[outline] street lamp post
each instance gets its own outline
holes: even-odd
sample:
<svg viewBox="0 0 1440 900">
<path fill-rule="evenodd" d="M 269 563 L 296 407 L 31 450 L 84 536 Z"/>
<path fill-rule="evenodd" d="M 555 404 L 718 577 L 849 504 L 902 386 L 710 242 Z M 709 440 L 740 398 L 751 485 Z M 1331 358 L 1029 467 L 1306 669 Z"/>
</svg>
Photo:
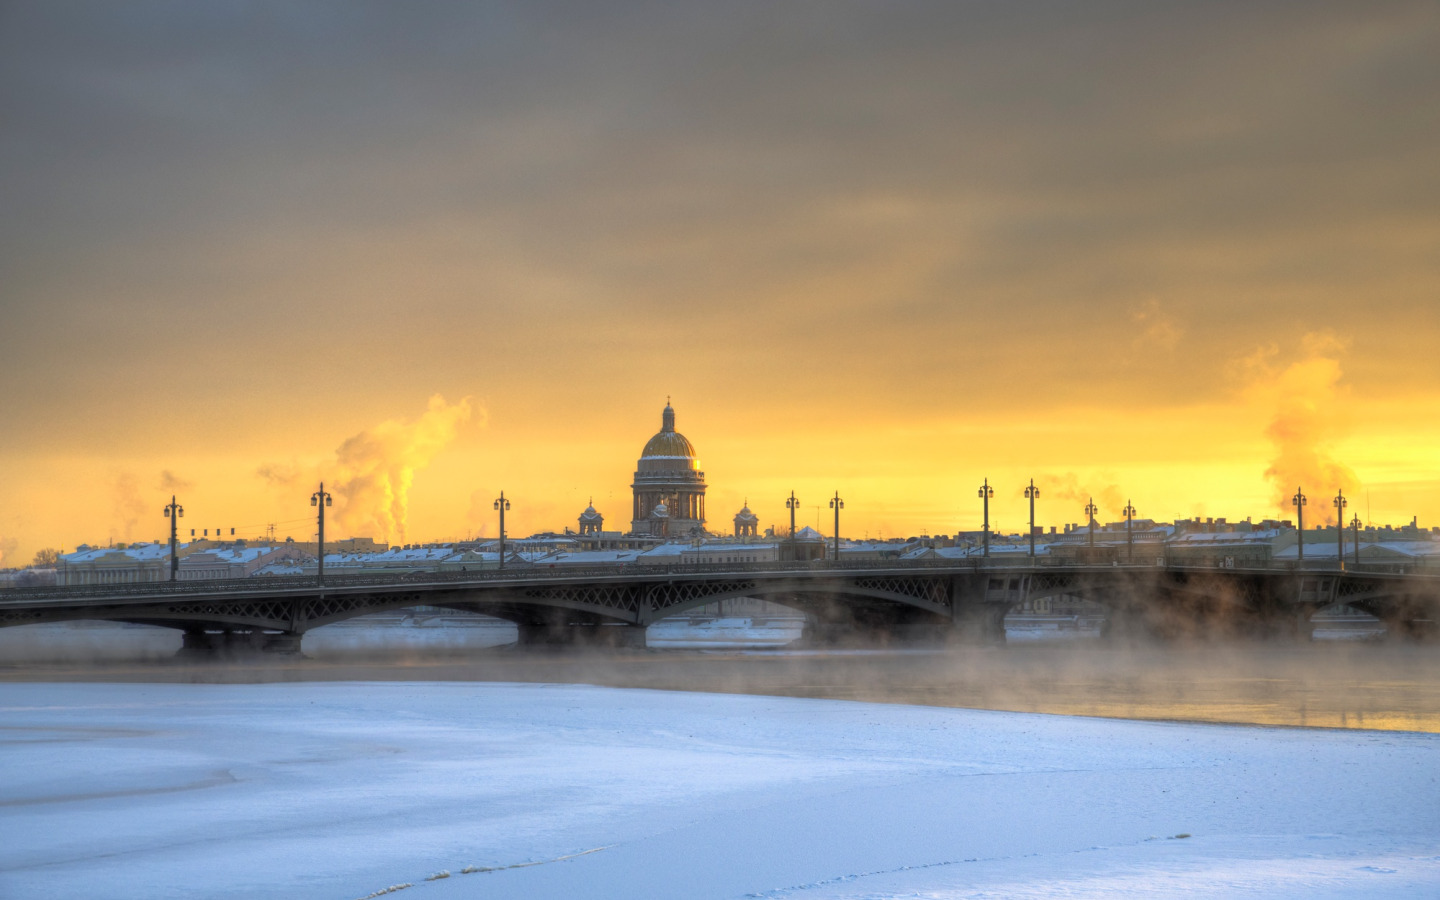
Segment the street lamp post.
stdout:
<svg viewBox="0 0 1440 900">
<path fill-rule="evenodd" d="M 830 501 L 830 506 L 834 511 L 834 533 L 833 537 L 834 555 L 834 560 L 839 563 L 839 524 L 840 510 L 844 508 L 844 502 L 840 497 L 837 490 L 834 497 Z"/>
<path fill-rule="evenodd" d="M 499 569 L 503 570 L 505 559 L 505 514 L 511 507 L 511 503 L 506 499 L 502 490 L 498 499 L 494 500 L 494 509 L 499 511 Z"/>
<path fill-rule="evenodd" d="M 796 497 L 793 490 L 785 505 L 790 513 L 790 537 L 792 541 L 796 538 L 796 512 L 800 506 L 800 502 Z"/>
<path fill-rule="evenodd" d="M 178 576 L 178 563 L 177 532 L 178 518 L 184 516 L 184 510 L 176 501 L 176 497 L 172 494 L 172 500 L 164 509 L 164 516 L 171 519 L 170 536 L 170 570 L 169 581 L 176 581 Z"/>
<path fill-rule="evenodd" d="M 1133 562 L 1133 521 L 1136 511 L 1131 502 L 1127 500 L 1127 504 L 1123 511 L 1126 518 L 1127 542 L 1127 561 Z"/>
<path fill-rule="evenodd" d="M 988 558 L 990 554 L 988 507 L 989 500 L 993 498 L 994 492 L 988 483 L 987 477 L 979 490 L 978 496 L 983 500 L 983 528 L 982 532 L 983 548 L 983 556 Z"/>
<path fill-rule="evenodd" d="M 1032 478 L 1028 487 L 1026 487 L 1024 494 L 1029 501 L 1029 554 L 1032 560 L 1035 556 L 1035 500 L 1039 495 L 1039 490 L 1035 486 Z"/>
<path fill-rule="evenodd" d="M 1340 489 L 1332 502 L 1337 511 L 1336 529 L 1337 533 L 1337 564 L 1340 569 L 1344 569 L 1344 556 L 1343 552 L 1344 546 L 1344 523 L 1343 514 L 1349 502 L 1343 495 L 1343 489 Z"/>
<path fill-rule="evenodd" d="M 1353 547 L 1353 560 L 1357 568 L 1360 562 L 1360 544 L 1359 531 L 1361 523 L 1357 514 L 1353 517 L 1351 525 L 1352 529 Z"/>
<path fill-rule="evenodd" d="M 325 538 L 324 534 L 325 522 L 325 508 L 332 506 L 332 496 L 324 490 L 323 482 L 321 482 L 318 491 L 312 494 L 311 505 L 318 508 L 318 550 L 317 583 L 323 584 L 323 572 L 325 549 Z"/>
<path fill-rule="evenodd" d="M 1309 499 L 1303 493 L 1303 489 L 1297 487 L 1297 492 L 1291 499 L 1292 505 L 1294 505 L 1297 511 L 1297 530 L 1298 534 L 1297 555 L 1298 561 L 1303 562 L 1303 541 L 1304 537 L 1303 518 L 1303 510 Z"/>
<path fill-rule="evenodd" d="M 1088 544 L 1092 549 L 1094 545 L 1095 516 L 1098 511 L 1098 507 L 1093 503 L 1093 496 L 1084 508 L 1088 518 Z"/>
</svg>

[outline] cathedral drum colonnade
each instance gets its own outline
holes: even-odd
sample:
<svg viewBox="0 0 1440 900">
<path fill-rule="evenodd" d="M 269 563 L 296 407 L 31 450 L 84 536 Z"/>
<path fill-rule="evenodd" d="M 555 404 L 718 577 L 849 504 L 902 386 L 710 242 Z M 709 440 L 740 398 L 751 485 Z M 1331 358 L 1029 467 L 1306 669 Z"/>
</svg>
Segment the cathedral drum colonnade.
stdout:
<svg viewBox="0 0 1440 900">
<path fill-rule="evenodd" d="M 632 488 L 634 493 L 632 532 L 660 537 L 683 537 L 704 532 L 706 483 L 693 444 L 675 429 L 675 412 L 668 402 L 662 413 L 662 428 L 646 444 L 638 461 Z"/>
</svg>

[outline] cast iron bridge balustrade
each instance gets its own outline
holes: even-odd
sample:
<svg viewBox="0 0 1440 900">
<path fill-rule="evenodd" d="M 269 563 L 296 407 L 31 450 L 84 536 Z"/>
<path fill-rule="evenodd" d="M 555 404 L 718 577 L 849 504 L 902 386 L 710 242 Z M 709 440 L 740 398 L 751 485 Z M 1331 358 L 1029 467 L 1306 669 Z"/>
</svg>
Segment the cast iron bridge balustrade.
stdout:
<svg viewBox="0 0 1440 900">
<path fill-rule="evenodd" d="M 1353 566 L 1345 570 L 1285 565 L 1239 569 L 1225 564 L 1085 565 L 1043 560 L 1037 566 L 979 558 L 962 560 L 877 561 L 573 567 L 536 565 L 500 571 L 330 575 L 322 587 L 313 578 L 260 576 L 245 579 L 17 589 L 0 592 L 0 627 L 77 620 L 106 620 L 171 627 L 185 631 L 187 647 L 206 648 L 231 640 L 293 651 L 307 630 L 369 613 L 425 605 L 494 616 L 517 624 L 522 642 L 643 643 L 643 626 L 700 605 L 735 597 L 761 597 L 807 613 L 811 638 L 821 640 L 966 636 L 986 640 L 1003 639 L 1003 615 L 1018 606 L 1050 598 L 1084 598 L 1107 606 L 1112 620 L 1138 623 L 1150 633 L 1176 633 L 1222 626 L 1236 633 L 1306 632 L 1310 613 L 1337 602 L 1377 615 L 1397 633 L 1421 634 L 1433 629 L 1440 606 L 1440 575 L 1401 571 L 1392 566 Z"/>
</svg>

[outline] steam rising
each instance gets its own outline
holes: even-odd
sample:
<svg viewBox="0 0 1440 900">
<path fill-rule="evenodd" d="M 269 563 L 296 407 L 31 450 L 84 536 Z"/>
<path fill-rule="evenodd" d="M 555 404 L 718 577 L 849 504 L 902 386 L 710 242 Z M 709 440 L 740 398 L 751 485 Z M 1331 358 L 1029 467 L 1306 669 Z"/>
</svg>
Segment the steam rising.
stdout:
<svg viewBox="0 0 1440 900">
<path fill-rule="evenodd" d="M 8 537 L 0 536 L 0 568 L 13 567 L 15 563 L 14 555 L 18 547 L 18 540 L 14 538 Z"/>
<path fill-rule="evenodd" d="M 372 537 L 389 542 L 404 541 L 407 529 L 408 497 L 415 471 L 428 465 L 434 457 L 454 440 L 462 426 L 471 420 L 474 413 L 469 396 L 452 405 L 438 394 L 430 398 L 426 411 L 416 421 L 387 420 L 345 440 L 336 451 L 335 459 L 307 472 L 301 466 L 274 463 L 261 466 L 256 472 L 272 486 L 292 491 L 312 474 L 314 482 L 323 480 L 336 501 L 335 520 L 352 534 Z"/>
<path fill-rule="evenodd" d="M 112 492 L 114 521 L 111 526 L 109 535 L 112 542 L 118 539 L 127 541 L 131 540 L 139 521 L 150 507 L 141 496 L 136 477 L 132 473 L 120 472 L 112 477 Z"/>
<path fill-rule="evenodd" d="M 1281 369 L 1272 362 L 1278 348 L 1268 346 L 1246 362 L 1254 371 L 1251 393 L 1273 404 L 1275 411 L 1266 432 L 1276 451 L 1264 475 L 1273 485 L 1275 505 L 1285 514 L 1294 514 L 1291 498 L 1299 486 L 1312 498 L 1306 508 L 1307 522 L 1333 524 L 1337 519 L 1328 499 L 1340 488 L 1353 496 L 1361 485 L 1354 472 L 1331 455 L 1334 441 L 1344 433 L 1343 400 L 1347 392 L 1341 381 L 1343 375 L 1340 359 L 1346 344 L 1329 332 L 1307 334 L 1303 341 L 1304 357 Z"/>
<path fill-rule="evenodd" d="M 1074 518 L 1083 522 L 1083 508 L 1092 498 L 1100 509 L 1096 516 L 1097 522 L 1102 521 L 1107 515 L 1118 514 L 1127 501 L 1117 484 L 1084 482 L 1072 471 L 1062 476 L 1044 475 L 1036 477 L 1035 482 L 1040 492 L 1041 502 L 1048 504 L 1063 503 L 1073 503 L 1075 507 L 1073 514 L 1062 509 L 1058 514 L 1066 521 Z"/>
<path fill-rule="evenodd" d="M 168 469 L 162 471 L 159 480 L 159 489 L 164 492 L 175 493 L 187 491 L 193 487 L 193 482 L 177 475 Z"/>
<path fill-rule="evenodd" d="M 335 475 L 331 476 L 337 498 L 343 498 L 336 518 L 354 533 L 383 535 L 385 540 L 403 540 L 406 534 L 409 492 L 415 470 L 426 466 L 437 453 L 454 440 L 460 426 L 471 420 L 472 410 L 468 396 L 452 406 L 437 394 L 430 399 L 426 412 L 414 424 L 391 419 L 348 439 L 338 448 Z"/>
<path fill-rule="evenodd" d="M 474 529 L 477 536 L 485 537 L 492 515 L 494 493 L 486 488 L 479 488 L 472 492 L 466 515 L 467 523 Z"/>
<path fill-rule="evenodd" d="M 1184 335 L 1185 329 L 1174 317 L 1168 314 L 1157 299 L 1150 298 L 1133 311 L 1131 315 L 1132 320 L 1140 330 L 1132 345 L 1136 349 L 1151 353 L 1158 351 L 1173 351 Z"/>
</svg>

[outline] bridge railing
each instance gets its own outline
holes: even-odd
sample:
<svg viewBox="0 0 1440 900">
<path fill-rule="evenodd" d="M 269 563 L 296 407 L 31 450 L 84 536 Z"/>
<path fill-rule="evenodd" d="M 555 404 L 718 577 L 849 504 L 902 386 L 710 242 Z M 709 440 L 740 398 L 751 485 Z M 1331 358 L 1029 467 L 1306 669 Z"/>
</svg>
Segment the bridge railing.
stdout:
<svg viewBox="0 0 1440 900">
<path fill-rule="evenodd" d="M 547 579 L 576 579 L 711 574 L 722 575 L 894 569 L 936 569 L 951 570 L 977 567 L 979 561 L 931 560 L 852 560 L 840 561 L 819 560 L 798 562 L 718 563 L 680 563 L 665 565 L 626 563 L 581 566 L 538 563 L 517 565 L 503 569 L 483 569 L 456 571 L 419 570 L 404 572 L 360 573 L 328 572 L 323 585 L 326 590 L 376 586 L 394 586 L 407 584 L 528 582 Z M 151 596 L 171 594 L 190 596 L 200 593 L 228 594 L 259 591 L 310 590 L 318 587 L 315 575 L 293 576 L 256 575 L 240 579 L 208 579 L 14 588 L 0 593 L 0 601 L 62 599 L 79 596 Z"/>
<path fill-rule="evenodd" d="M 725 576 L 846 573 L 862 571 L 954 574 L 991 572 L 1021 575 L 1044 570 L 1163 570 L 1199 573 L 1218 571 L 1240 573 L 1313 572 L 1317 574 L 1403 575 L 1427 572 L 1427 568 L 1404 563 L 1346 563 L 1342 570 L 1332 561 L 1228 561 L 1223 557 L 1179 560 L 1151 557 L 1131 563 L 1119 561 L 1085 562 L 1044 555 L 1022 560 L 978 557 L 907 560 L 892 559 L 824 560 L 789 562 L 640 564 L 624 563 L 580 566 L 539 562 L 500 569 L 392 572 L 328 573 L 323 586 L 326 591 L 414 585 L 533 583 L 538 581 L 631 578 L 662 578 L 668 576 Z M 144 597 L 224 595 L 314 591 L 317 587 L 315 576 L 256 575 L 241 579 L 222 579 L 12 588 L 0 591 L 0 606 L 91 597 Z M 1440 576 L 1440 567 L 1427 573 Z"/>
</svg>

